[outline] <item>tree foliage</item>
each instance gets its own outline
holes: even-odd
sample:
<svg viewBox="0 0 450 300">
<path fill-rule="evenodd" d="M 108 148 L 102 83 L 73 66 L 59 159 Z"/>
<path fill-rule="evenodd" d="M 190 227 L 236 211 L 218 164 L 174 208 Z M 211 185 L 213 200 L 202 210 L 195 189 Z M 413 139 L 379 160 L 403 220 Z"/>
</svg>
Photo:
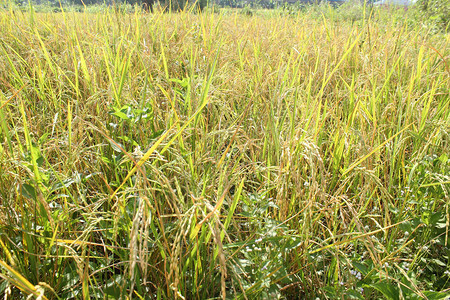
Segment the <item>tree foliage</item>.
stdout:
<svg viewBox="0 0 450 300">
<path fill-rule="evenodd" d="M 446 0 L 419 0 L 418 5 L 419 9 L 424 13 L 425 13 L 426 17 L 441 28 L 447 31 L 450 29 L 450 3 Z"/>
</svg>

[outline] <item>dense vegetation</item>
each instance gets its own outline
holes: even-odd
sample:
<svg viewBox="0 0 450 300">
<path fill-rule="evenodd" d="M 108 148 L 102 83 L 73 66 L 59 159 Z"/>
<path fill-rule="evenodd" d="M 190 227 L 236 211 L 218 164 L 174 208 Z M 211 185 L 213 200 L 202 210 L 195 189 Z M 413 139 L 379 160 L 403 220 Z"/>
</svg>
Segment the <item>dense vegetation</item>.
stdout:
<svg viewBox="0 0 450 300">
<path fill-rule="evenodd" d="M 45 13 L 7 9 L 0 13 L 0 295 L 6 299 L 33 297 L 41 299 L 220 299 L 310 299 L 314 297 L 336 299 L 442 299 L 450 292 L 449 233 L 450 36 L 412 22 L 401 12 L 381 10 L 369 12 L 314 7 L 305 12 L 257 11 L 251 16 L 227 9 L 218 13 L 129 13 L 109 8 L 99 13 L 75 12 Z"/>
</svg>

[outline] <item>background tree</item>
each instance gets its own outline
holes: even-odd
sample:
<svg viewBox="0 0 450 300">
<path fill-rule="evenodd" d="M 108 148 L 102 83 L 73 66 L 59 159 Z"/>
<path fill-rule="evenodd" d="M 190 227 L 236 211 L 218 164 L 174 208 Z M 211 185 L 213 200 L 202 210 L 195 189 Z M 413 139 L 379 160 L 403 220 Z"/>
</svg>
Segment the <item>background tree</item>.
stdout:
<svg viewBox="0 0 450 300">
<path fill-rule="evenodd" d="M 418 6 L 421 11 L 425 13 L 426 17 L 429 19 L 439 27 L 447 31 L 449 30 L 450 22 L 450 2 L 447 0 L 418 0 Z"/>
<path fill-rule="evenodd" d="M 166 9 L 170 9 L 172 11 L 180 11 L 184 9 L 187 6 L 195 5 L 195 10 L 199 10 L 201 11 L 207 6 L 208 2 L 208 0 L 199 0 L 195 1 L 181 0 L 163 0 L 165 1 L 160 1 L 160 5 Z"/>
<path fill-rule="evenodd" d="M 144 10 L 148 12 L 148 11 L 153 12 L 153 5 L 155 2 L 155 0 L 142 0 L 142 6 Z"/>
</svg>

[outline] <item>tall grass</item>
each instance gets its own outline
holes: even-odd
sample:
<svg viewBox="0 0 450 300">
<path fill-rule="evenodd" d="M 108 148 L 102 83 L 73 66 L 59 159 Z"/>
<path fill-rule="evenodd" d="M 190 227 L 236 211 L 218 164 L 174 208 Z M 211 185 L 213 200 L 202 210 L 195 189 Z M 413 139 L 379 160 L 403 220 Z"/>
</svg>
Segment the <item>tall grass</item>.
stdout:
<svg viewBox="0 0 450 300">
<path fill-rule="evenodd" d="M 345 22 L 331 17 L 313 18 L 300 13 L 295 16 L 247 16 L 237 13 L 207 14 L 179 13 L 131 14 L 112 9 L 96 14 L 69 12 L 51 14 L 11 10 L 0 11 L 0 291 L 7 300 L 32 296 L 43 299 L 200 299 L 217 298 L 260 299 L 349 298 L 440 298 L 449 292 L 449 213 L 450 35 L 433 35 L 404 23 L 382 23 L 383 11 L 372 13 L 357 22 Z"/>
</svg>

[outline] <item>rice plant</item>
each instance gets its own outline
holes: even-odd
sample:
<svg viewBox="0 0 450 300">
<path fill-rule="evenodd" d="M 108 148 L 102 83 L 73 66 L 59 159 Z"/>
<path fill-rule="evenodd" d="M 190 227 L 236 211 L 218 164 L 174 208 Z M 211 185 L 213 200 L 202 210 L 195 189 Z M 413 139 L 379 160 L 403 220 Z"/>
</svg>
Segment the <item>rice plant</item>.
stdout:
<svg viewBox="0 0 450 300">
<path fill-rule="evenodd" d="M 107 7 L 95 13 L 62 10 L 57 13 L 39 13 L 32 8 L 20 11 L 8 6 L 0 12 L 0 292 L 5 299 L 273 299 L 382 299 L 441 299 L 450 293 L 449 250 L 450 34 L 430 32 L 405 20 L 386 21 L 386 10 L 364 10 L 358 20 L 344 20 L 331 8 L 319 18 L 307 10 L 292 14 L 259 12 L 249 16 L 236 10 L 166 13 L 159 11 L 150 14 Z"/>
</svg>

